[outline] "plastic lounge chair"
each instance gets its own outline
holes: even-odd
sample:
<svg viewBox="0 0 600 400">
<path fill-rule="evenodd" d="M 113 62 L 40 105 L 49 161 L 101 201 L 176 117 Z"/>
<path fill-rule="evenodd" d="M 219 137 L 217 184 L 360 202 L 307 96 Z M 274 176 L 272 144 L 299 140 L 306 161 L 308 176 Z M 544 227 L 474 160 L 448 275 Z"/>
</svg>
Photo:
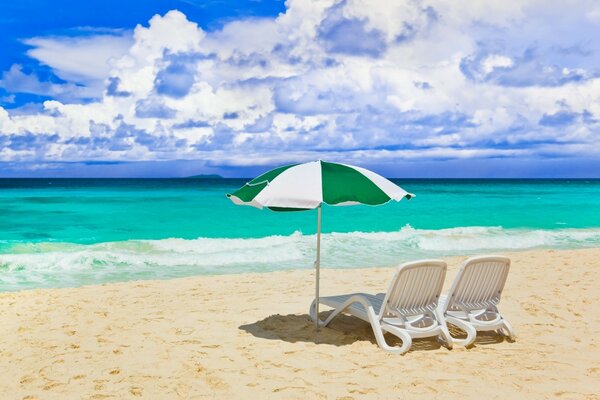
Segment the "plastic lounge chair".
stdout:
<svg viewBox="0 0 600 400">
<path fill-rule="evenodd" d="M 508 275 L 510 264 L 510 259 L 502 256 L 481 256 L 469 258 L 459 271 L 448 294 L 441 297 L 439 304 L 439 309 L 446 321 L 466 331 L 467 335 L 465 339 L 452 338 L 455 344 L 468 346 L 474 342 L 478 331 L 489 331 L 494 330 L 514 341 L 515 334 L 511 326 L 498 311 L 497 307 Z"/>
<path fill-rule="evenodd" d="M 319 326 L 325 327 L 338 315 L 343 312 L 359 318 L 371 324 L 378 345 L 384 350 L 392 353 L 403 354 L 410 349 L 413 338 L 438 336 L 448 348 L 452 348 L 452 340 L 447 327 L 437 307 L 445 277 L 447 267 L 445 262 L 440 260 L 424 260 L 404 264 L 398 267 L 390 283 L 387 293 L 374 295 L 362 293 L 323 297 L 319 297 L 319 303 L 335 309 L 331 315 L 324 321 L 319 320 Z M 402 339 L 402 346 L 389 346 L 384 337 L 384 332 L 388 332 Z M 315 312 L 316 304 L 316 298 L 310 306 L 310 316 L 314 323 L 318 318 Z"/>
</svg>

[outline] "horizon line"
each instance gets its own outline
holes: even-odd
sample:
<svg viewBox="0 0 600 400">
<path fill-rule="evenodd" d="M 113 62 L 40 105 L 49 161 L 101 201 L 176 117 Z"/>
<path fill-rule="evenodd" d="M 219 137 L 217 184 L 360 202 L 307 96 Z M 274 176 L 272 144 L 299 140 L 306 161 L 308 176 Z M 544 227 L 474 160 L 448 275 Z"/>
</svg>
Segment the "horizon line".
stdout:
<svg viewBox="0 0 600 400">
<path fill-rule="evenodd" d="M 186 179 L 193 180 L 234 180 L 253 179 L 256 177 L 234 177 L 212 176 L 208 175 L 204 177 L 191 175 L 193 176 L 145 177 L 125 177 L 121 176 L 117 177 L 105 176 L 101 177 L 97 176 L 83 177 L 79 176 L 67 177 L 63 176 L 33 177 L 4 177 L 0 176 L 0 180 L 32 180 L 55 179 L 70 179 L 74 180 L 95 179 L 100 179 L 123 180 L 127 179 L 148 180 L 157 180 L 161 179 L 182 180 Z M 600 177 L 389 177 L 383 176 L 387 179 L 400 179 L 423 180 L 600 180 Z"/>
</svg>

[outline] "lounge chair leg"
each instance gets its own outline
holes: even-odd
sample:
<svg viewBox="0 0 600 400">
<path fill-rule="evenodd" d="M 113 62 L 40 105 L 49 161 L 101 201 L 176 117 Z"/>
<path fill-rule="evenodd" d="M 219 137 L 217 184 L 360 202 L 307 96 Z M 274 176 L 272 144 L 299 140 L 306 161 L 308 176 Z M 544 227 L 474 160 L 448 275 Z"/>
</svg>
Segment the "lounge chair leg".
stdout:
<svg viewBox="0 0 600 400">
<path fill-rule="evenodd" d="M 505 336 L 511 341 L 515 341 L 516 339 L 516 335 L 511 325 L 507 320 L 503 319 L 502 318 L 502 322 L 504 326 L 504 327 L 498 330 L 499 333 Z"/>
<path fill-rule="evenodd" d="M 377 320 L 371 321 L 371 323 L 377 342 L 380 348 L 390 353 L 403 355 L 409 350 L 412 345 L 412 337 L 406 332 L 393 326 L 380 324 Z M 401 347 L 389 346 L 387 343 L 384 336 L 384 330 L 396 336 L 401 339 L 402 343 Z"/>
<path fill-rule="evenodd" d="M 445 319 L 442 313 L 439 309 L 434 310 L 434 314 L 440 326 L 441 333 L 438 337 L 444 344 L 448 349 L 453 349 L 453 339 L 450 333 Z"/>
<path fill-rule="evenodd" d="M 318 325 L 319 327 L 323 327 L 325 326 L 324 322 L 320 320 L 318 315 L 316 315 L 316 298 L 311 304 L 309 310 L 309 315 L 311 319 L 313 322 L 317 322 L 318 320 Z"/>
<path fill-rule="evenodd" d="M 325 321 L 320 320 L 316 312 L 316 300 L 313 300 L 309 310 L 309 314 L 312 321 L 315 322 L 318 320 L 319 327 L 326 327 L 333 319 L 347 308 L 353 302 L 347 302 L 342 306 L 337 308 L 329 315 Z"/>
<path fill-rule="evenodd" d="M 446 321 L 451 323 L 462 329 L 467 333 L 467 337 L 464 339 L 460 339 L 452 337 L 452 341 L 456 344 L 460 346 L 468 347 L 475 341 L 477 333 L 476 329 L 472 325 L 461 320 L 450 316 L 446 316 Z"/>
<path fill-rule="evenodd" d="M 438 336 L 445 346 L 446 347 L 450 350 L 453 348 L 453 339 L 450 334 L 448 329 L 445 325 L 441 327 L 441 334 Z"/>
</svg>

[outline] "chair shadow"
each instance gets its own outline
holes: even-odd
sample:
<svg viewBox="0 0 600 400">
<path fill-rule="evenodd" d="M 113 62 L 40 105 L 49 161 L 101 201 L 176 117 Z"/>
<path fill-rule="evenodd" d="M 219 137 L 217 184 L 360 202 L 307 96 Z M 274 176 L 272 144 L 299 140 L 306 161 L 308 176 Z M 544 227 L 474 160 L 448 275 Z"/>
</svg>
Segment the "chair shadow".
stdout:
<svg viewBox="0 0 600 400">
<path fill-rule="evenodd" d="M 487 345 L 503 343 L 505 341 L 511 342 L 508 338 L 493 331 L 478 331 L 476 338 L 473 344 L 468 347 L 469 348 L 476 347 L 480 345 Z M 453 338 L 462 339 L 466 339 L 466 332 L 454 325 L 448 323 L 448 328 L 450 333 Z"/>
<path fill-rule="evenodd" d="M 377 346 L 375 338 L 370 324 L 355 317 L 342 314 L 338 315 L 328 326 L 317 331 L 308 314 L 296 314 L 282 315 L 276 314 L 256 322 L 239 326 L 240 329 L 256 337 L 271 340 L 278 340 L 292 343 L 307 342 L 318 344 L 328 344 L 338 346 L 345 346 L 360 341 L 368 341 Z M 442 345 L 434 338 L 414 339 L 410 351 L 427 351 L 440 349 Z M 401 340 L 395 336 L 385 333 L 385 339 L 390 346 L 401 346 Z M 319 314 L 321 320 L 326 319 L 333 311 L 327 311 Z"/>
<path fill-rule="evenodd" d="M 256 322 L 239 326 L 240 329 L 258 338 L 283 341 L 291 343 L 304 342 L 319 344 L 328 344 L 338 346 L 345 346 L 360 341 L 368 341 L 377 346 L 375 338 L 370 324 L 358 318 L 343 314 L 338 315 L 328 326 L 317 331 L 308 314 L 294 314 L 284 315 L 276 314 Z M 497 344 L 510 340 L 504 336 L 491 331 L 487 332 L 478 332 L 476 340 L 469 348 Z M 413 339 L 410 351 L 428 351 L 440 349 L 442 345 L 435 337 Z M 466 333 L 452 324 L 447 324 L 451 335 L 456 338 L 466 338 Z M 389 346 L 401 346 L 401 340 L 393 335 L 386 333 L 385 338 Z M 319 314 L 321 320 L 325 320 L 333 311 L 327 311 Z"/>
</svg>

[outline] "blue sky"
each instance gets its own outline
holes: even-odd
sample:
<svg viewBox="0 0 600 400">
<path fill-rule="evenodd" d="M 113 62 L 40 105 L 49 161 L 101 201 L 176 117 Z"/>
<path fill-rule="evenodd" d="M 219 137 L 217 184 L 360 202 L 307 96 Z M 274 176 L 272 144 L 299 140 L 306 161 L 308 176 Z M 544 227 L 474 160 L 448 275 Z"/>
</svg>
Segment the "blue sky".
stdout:
<svg viewBox="0 0 600 400">
<path fill-rule="evenodd" d="M 8 71 L 13 64 L 21 65 L 25 71 L 37 75 L 41 80 L 65 83 L 49 67 L 38 60 L 27 55 L 32 46 L 26 44 L 27 39 L 38 37 L 88 37 L 97 34 L 109 34 L 118 35 L 133 30 L 137 24 L 144 24 L 155 14 L 164 14 L 173 9 L 181 11 L 204 28 L 212 30 L 222 28 L 223 24 L 237 18 L 260 17 L 274 17 L 285 10 L 284 0 L 266 0 L 262 1 L 244 0 L 224 0 L 218 1 L 184 0 L 173 1 L 157 0 L 108 0 L 84 2 L 72 0 L 21 0 L 0 2 L 0 46 L 2 53 L 0 60 L 0 71 Z M 7 109 L 20 107 L 29 103 L 40 103 L 53 97 L 25 92 L 14 92 L 0 86 L 0 105 Z"/>
<path fill-rule="evenodd" d="M 228 176 L 250 176 L 282 163 L 323 159 L 367 166 L 392 177 L 600 177 L 600 29 L 600 5 L 597 1 L 479 0 L 462 4 L 447 0 L 331 0 L 163 1 L 25 1 L 1 3 L 0 9 L 0 176 L 181 176 L 213 172 Z"/>
</svg>

